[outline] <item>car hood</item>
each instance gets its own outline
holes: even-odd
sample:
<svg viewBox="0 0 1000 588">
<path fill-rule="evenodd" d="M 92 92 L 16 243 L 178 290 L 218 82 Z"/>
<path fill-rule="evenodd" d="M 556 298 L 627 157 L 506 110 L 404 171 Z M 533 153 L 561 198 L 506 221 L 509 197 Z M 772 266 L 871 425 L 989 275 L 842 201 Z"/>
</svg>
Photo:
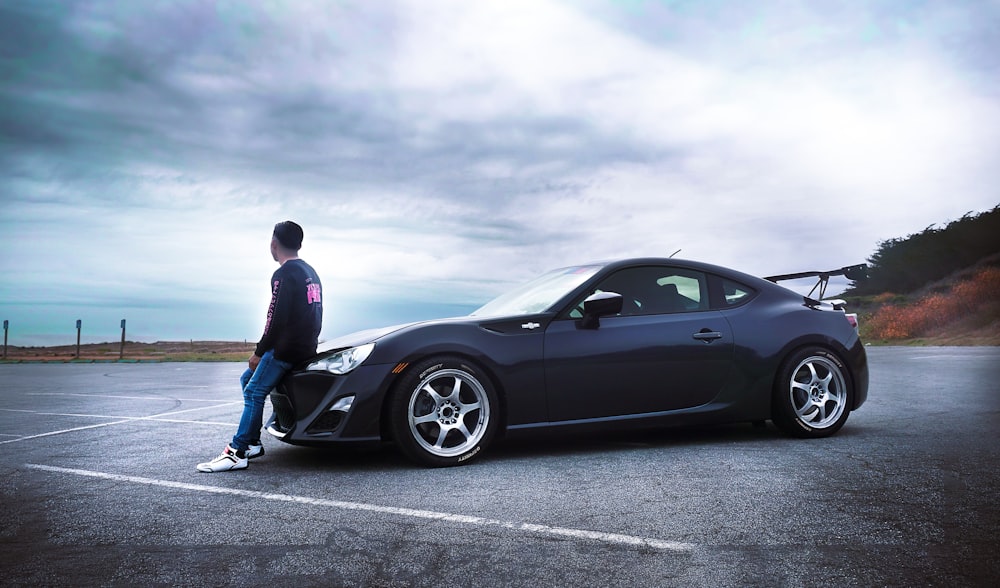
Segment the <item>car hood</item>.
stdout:
<svg viewBox="0 0 1000 588">
<path fill-rule="evenodd" d="M 420 323 L 407 323 L 386 327 L 376 328 L 359 331 L 339 336 L 333 339 L 321 342 L 317 348 L 317 353 L 322 353 L 359 346 L 375 341 L 380 338 L 402 329 Z"/>
<path fill-rule="evenodd" d="M 385 327 L 369 329 L 346 334 L 320 343 L 317 348 L 317 354 L 363 345 L 377 340 L 395 332 L 415 326 L 459 322 L 467 322 L 475 319 L 471 317 L 456 317 L 414 322 Z"/>
<path fill-rule="evenodd" d="M 317 350 L 317 355 L 371 343 L 396 332 L 413 328 L 444 324 L 475 324 L 494 332 L 523 332 L 524 320 L 535 319 L 547 324 L 552 315 L 544 315 L 534 314 L 497 317 L 468 316 L 437 319 L 407 323 L 387 327 L 368 329 L 347 334 L 319 343 Z M 543 325 L 539 323 L 534 323 L 534 329 Z"/>
</svg>

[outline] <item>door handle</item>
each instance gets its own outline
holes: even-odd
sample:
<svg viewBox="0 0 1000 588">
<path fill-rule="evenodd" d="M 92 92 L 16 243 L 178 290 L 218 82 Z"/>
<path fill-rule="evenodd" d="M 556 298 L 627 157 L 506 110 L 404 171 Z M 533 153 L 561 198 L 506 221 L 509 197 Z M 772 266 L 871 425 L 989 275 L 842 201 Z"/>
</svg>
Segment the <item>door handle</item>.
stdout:
<svg viewBox="0 0 1000 588">
<path fill-rule="evenodd" d="M 710 343 L 715 340 L 722 338 L 722 333 L 717 331 L 712 331 L 706 328 L 698 332 L 693 334 L 694 339 L 703 341 L 706 343 Z"/>
</svg>

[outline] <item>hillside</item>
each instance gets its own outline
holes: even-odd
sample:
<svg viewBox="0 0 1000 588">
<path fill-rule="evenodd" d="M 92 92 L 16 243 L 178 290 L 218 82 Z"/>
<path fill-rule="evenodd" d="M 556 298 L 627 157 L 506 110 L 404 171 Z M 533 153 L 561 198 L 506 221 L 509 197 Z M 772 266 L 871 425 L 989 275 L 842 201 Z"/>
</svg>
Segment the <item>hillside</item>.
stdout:
<svg viewBox="0 0 1000 588">
<path fill-rule="evenodd" d="M 992 209 L 978 214 L 969 213 L 940 227 L 933 225 L 916 234 L 880 242 L 875 252 L 868 259 L 868 278 L 854 282 L 840 297 L 846 300 L 851 311 L 858 313 L 862 338 L 870 344 L 975 345 L 1000 345 L 1000 222 L 1000 204 Z"/>
<path fill-rule="evenodd" d="M 1000 345 L 1000 253 L 985 258 L 970 267 L 959 270 L 944 278 L 930 282 L 911 292 L 903 294 L 885 292 L 875 295 L 843 295 L 850 311 L 858 313 L 862 339 L 869 344 L 943 345 Z"/>
</svg>

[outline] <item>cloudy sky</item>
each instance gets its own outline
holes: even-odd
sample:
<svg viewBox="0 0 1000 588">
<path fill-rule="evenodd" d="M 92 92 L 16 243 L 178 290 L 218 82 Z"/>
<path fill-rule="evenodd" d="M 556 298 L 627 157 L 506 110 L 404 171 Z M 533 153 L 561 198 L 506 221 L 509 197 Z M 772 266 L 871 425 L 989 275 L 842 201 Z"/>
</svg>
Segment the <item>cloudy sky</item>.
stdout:
<svg viewBox="0 0 1000 588">
<path fill-rule="evenodd" d="M 0 0 L 0 319 L 9 319 L 11 344 L 73 343 L 76 319 L 83 320 L 84 341 L 116 341 L 123 317 L 131 340 L 258 339 L 274 268 L 267 246 L 274 222 L 291 218 L 306 227 L 302 256 L 317 268 L 325 284 L 325 338 L 361 328 L 468 312 L 511 286 L 549 268 L 620 256 L 671 255 L 728 265 L 762 276 L 864 262 L 881 240 L 908 235 L 1000 204 L 1000 4 L 996 1 L 853 0 L 744 2 L 736 0 L 394 0 L 390 1 L 262 0 Z"/>
</svg>

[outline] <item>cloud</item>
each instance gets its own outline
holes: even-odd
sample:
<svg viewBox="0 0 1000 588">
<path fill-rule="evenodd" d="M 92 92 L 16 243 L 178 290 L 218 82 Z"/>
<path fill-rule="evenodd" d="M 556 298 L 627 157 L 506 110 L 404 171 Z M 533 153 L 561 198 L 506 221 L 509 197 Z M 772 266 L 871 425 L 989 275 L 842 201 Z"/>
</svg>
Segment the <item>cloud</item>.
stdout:
<svg viewBox="0 0 1000 588">
<path fill-rule="evenodd" d="M 764 275 L 863 262 L 879 242 L 996 205 L 998 126 L 996 58 L 990 35 L 999 12 L 993 3 L 920 4 L 852 1 L 829 6 L 800 3 L 536 1 L 530 2 L 261 3 L 188 1 L 163 3 L 41 1 L 0 6 L 0 202 L 1 271 L 13 278 L 0 288 L 5 303 L 149 305 L 206 316 L 243 313 L 252 316 L 220 337 L 251 338 L 262 323 L 267 294 L 262 284 L 274 267 L 265 248 L 273 223 L 290 217 L 307 227 L 303 254 L 325 276 L 334 326 L 468 308 L 548 268 L 619 256 L 679 254 Z"/>
</svg>

